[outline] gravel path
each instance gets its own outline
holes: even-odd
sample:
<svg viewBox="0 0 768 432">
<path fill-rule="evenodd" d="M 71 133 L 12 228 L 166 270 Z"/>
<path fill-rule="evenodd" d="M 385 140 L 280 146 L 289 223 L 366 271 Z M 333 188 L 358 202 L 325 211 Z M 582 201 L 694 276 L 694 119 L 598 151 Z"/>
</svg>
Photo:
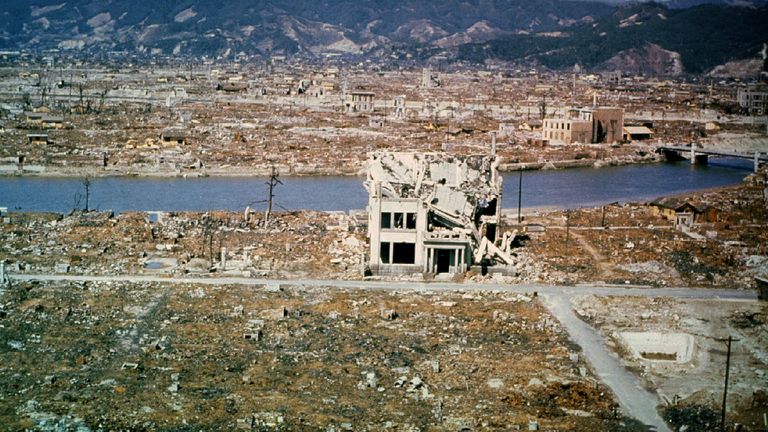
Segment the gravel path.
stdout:
<svg viewBox="0 0 768 432">
<path fill-rule="evenodd" d="M 655 408 L 660 402 L 656 395 L 642 388 L 638 378 L 622 366 L 617 355 L 609 351 L 599 333 L 593 328 L 581 320 L 574 314 L 569 296 L 546 295 L 544 303 L 550 311 L 561 323 L 567 330 L 572 340 L 582 347 L 583 353 L 589 363 L 602 382 L 611 388 L 625 414 L 661 432 L 670 430 Z"/>
</svg>

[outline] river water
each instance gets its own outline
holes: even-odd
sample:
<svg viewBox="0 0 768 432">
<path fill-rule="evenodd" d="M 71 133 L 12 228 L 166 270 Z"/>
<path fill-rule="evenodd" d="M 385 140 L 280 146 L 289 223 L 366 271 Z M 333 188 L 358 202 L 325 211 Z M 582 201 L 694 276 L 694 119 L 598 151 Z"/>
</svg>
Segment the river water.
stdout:
<svg viewBox="0 0 768 432">
<path fill-rule="evenodd" d="M 707 166 L 692 166 L 685 162 L 601 168 L 581 168 L 545 171 L 527 171 L 522 173 L 522 208 L 538 207 L 571 208 L 600 205 L 618 201 L 639 201 L 684 192 L 737 184 L 751 171 L 752 161 L 716 159 Z M 242 210 L 249 205 L 255 209 L 264 209 L 267 192 L 266 178 L 250 177 L 221 178 L 158 178 L 109 177 L 92 179 L 89 208 L 101 210 L 110 209 L 118 212 L 134 210 L 196 211 L 219 210 Z M 367 194 L 362 185 L 362 179 L 354 177 L 283 177 L 275 189 L 275 210 L 288 209 L 337 210 L 364 209 L 367 202 Z M 74 208 L 79 197 L 79 208 L 84 206 L 84 188 L 81 179 L 42 177 L 0 177 L 0 207 L 7 207 L 11 211 L 44 211 L 67 212 Z M 503 209 L 516 209 L 518 204 L 518 190 L 519 178 L 517 173 L 506 173 L 504 177 Z"/>
</svg>

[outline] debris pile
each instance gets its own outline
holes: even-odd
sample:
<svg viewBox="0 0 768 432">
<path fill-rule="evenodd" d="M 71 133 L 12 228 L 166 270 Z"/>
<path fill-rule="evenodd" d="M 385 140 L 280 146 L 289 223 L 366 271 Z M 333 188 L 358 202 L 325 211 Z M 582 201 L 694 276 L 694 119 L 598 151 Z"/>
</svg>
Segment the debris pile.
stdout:
<svg viewBox="0 0 768 432">
<path fill-rule="evenodd" d="M 405 292 L 306 287 L 284 284 L 278 287 L 178 285 L 156 283 L 90 282 L 77 284 L 57 283 L 15 284 L 0 295 L 3 313 L 0 324 L 0 396 L 6 409 L 0 410 L 0 423 L 13 429 L 42 428 L 55 422 L 88 429 L 168 430 L 189 427 L 208 430 L 367 430 L 494 429 L 537 422 L 543 430 L 608 431 L 621 419 L 614 416 L 611 392 L 597 382 L 554 318 L 531 296 L 485 292 Z"/>
</svg>

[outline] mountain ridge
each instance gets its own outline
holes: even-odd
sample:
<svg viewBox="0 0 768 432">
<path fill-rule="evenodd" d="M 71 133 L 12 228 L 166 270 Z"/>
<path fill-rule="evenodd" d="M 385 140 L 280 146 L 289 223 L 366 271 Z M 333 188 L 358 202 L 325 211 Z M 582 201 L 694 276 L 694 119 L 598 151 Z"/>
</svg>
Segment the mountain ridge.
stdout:
<svg viewBox="0 0 768 432">
<path fill-rule="evenodd" d="M 642 47 L 656 46 L 654 53 L 669 52 L 671 57 L 678 55 L 682 68 L 659 67 L 661 75 L 669 71 L 700 73 L 727 62 L 754 57 L 768 38 L 768 31 L 760 23 L 768 19 L 768 8 L 754 1 L 746 6 L 705 5 L 676 9 L 660 3 L 642 3 L 613 6 L 598 1 L 552 0 L 447 0 L 443 1 L 391 0 L 385 5 L 375 0 L 288 0 L 232 0 L 222 7 L 215 3 L 198 0 L 159 0 L 150 4 L 120 0 L 19 0 L 0 5 L 0 49 L 53 50 L 87 54 L 119 50 L 153 57 L 158 55 L 226 58 L 240 54 L 257 55 L 355 56 L 384 59 L 414 58 L 427 62 L 434 58 L 482 63 L 488 60 L 538 64 L 554 69 L 568 68 L 576 64 L 588 68 L 597 68 L 631 58 L 638 70 L 655 71 L 636 63 Z M 670 4 L 688 1 L 696 3 L 701 0 L 671 0 Z"/>
</svg>

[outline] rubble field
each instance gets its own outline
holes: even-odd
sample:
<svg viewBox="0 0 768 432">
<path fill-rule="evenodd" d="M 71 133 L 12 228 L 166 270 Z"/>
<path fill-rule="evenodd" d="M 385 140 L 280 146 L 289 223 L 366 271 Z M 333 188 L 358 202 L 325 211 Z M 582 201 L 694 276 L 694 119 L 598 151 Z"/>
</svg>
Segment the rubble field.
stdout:
<svg viewBox="0 0 768 432">
<path fill-rule="evenodd" d="M 577 315 L 600 331 L 610 347 L 619 354 L 624 365 L 638 373 L 648 388 L 655 390 L 667 405 L 665 419 L 678 429 L 687 426 L 687 430 L 719 430 L 726 361 L 728 336 L 732 336 L 728 398 L 728 424 L 741 424 L 744 431 L 765 431 L 763 417 L 768 411 L 768 304 L 753 301 L 689 300 L 664 298 L 612 297 L 584 296 L 574 300 Z"/>
<path fill-rule="evenodd" d="M 555 283 L 572 284 L 588 282 L 599 283 L 662 286 L 688 286 L 734 288 L 748 288 L 754 286 L 754 277 L 768 277 L 768 209 L 763 196 L 768 170 L 764 169 L 758 174 L 750 176 L 742 185 L 680 195 L 679 199 L 702 206 L 711 206 L 717 209 L 717 220 L 712 222 L 700 222 L 684 229 L 676 229 L 673 222 L 651 212 L 650 206 L 645 203 L 615 203 L 604 207 L 584 208 L 568 211 L 559 210 L 533 213 L 526 216 L 526 223 L 543 225 L 547 231 L 531 233 L 525 247 L 520 249 L 525 257 L 538 259 L 538 279 Z"/>
<path fill-rule="evenodd" d="M 50 283 L 15 283 L 0 292 L 0 422 L 5 430 L 419 430 L 523 430 L 536 425 L 543 430 L 596 431 L 646 430 L 631 420 L 617 418 L 612 393 L 597 381 L 562 328 L 533 295 L 480 292 L 407 292 L 299 287 L 287 284 L 266 287 L 181 285 L 154 283 Z"/>
<path fill-rule="evenodd" d="M 3 244 L 0 248 L 0 260 L 6 259 L 12 272 L 63 273 L 110 275 L 118 274 L 203 275 L 214 272 L 218 275 L 249 277 L 319 277 L 348 278 L 361 277 L 365 237 L 354 221 L 344 214 L 309 211 L 274 213 L 265 227 L 264 213 L 211 212 L 205 213 L 184 212 L 155 214 L 143 212 L 127 212 L 116 216 L 109 212 L 76 212 L 66 215 L 51 213 L 10 213 L 8 222 L 0 228 Z"/>
<path fill-rule="evenodd" d="M 265 214 L 253 212 L 126 212 L 116 216 L 109 212 L 76 212 L 68 214 L 8 212 L 0 226 L 0 256 L 10 273 L 64 273 L 102 275 L 131 274 L 190 276 L 216 275 L 281 279 L 313 278 L 328 279 L 363 279 L 368 261 L 367 214 L 359 213 L 304 211 L 273 213 L 265 227 Z M 502 214 L 498 238 L 509 238 L 509 265 L 496 265 L 499 270 L 483 275 L 478 265 L 453 279 L 494 283 L 548 283 L 568 285 L 583 283 L 634 285 L 715 287 L 740 289 L 754 287 L 755 277 L 768 277 L 768 209 L 762 196 L 768 171 L 750 177 L 742 185 L 682 195 L 678 199 L 717 208 L 717 221 L 697 223 L 686 230 L 676 229 L 672 221 L 653 213 L 647 203 L 616 203 L 600 207 L 570 210 L 528 211 L 521 227 L 509 213 Z M 387 277 L 408 280 L 431 280 L 432 275 L 417 273 Z"/>
<path fill-rule="evenodd" d="M 67 68 L 76 67 L 78 74 L 62 80 L 62 69 L 31 62 L 0 67 L 0 90 L 6 94 L 6 104 L 0 112 L 0 171 L 7 175 L 58 175 L 80 177 L 87 175 L 195 176 L 269 175 L 272 166 L 289 175 L 354 175 L 364 168 L 366 153 L 374 150 L 443 151 L 458 155 L 489 151 L 492 131 L 497 133 L 497 151 L 507 162 L 501 165 L 501 171 L 576 166 L 600 166 L 655 162 L 662 158 L 653 151 L 661 143 L 690 143 L 718 149 L 747 151 L 765 148 L 765 130 L 754 118 L 733 114 L 733 87 L 729 84 L 697 84 L 633 77 L 629 86 L 593 77 L 555 74 L 497 73 L 475 70 L 445 71 L 440 87 L 419 86 L 422 70 L 387 71 L 353 67 L 338 68 L 304 64 L 271 66 L 263 65 L 230 65 L 181 74 L 177 68 L 159 65 L 151 68 L 115 70 L 112 66 L 68 63 Z M 565 145 L 542 139 L 541 120 L 561 117 L 569 107 L 590 107 L 599 93 L 600 104 L 623 107 L 626 125 L 649 125 L 653 137 L 612 145 Z M 372 105 L 363 111 L 352 109 L 351 92 L 373 91 Z M 28 138 L 28 132 L 45 131 L 43 143 Z M 26 115 L 34 111 L 47 119 Z"/>
</svg>

